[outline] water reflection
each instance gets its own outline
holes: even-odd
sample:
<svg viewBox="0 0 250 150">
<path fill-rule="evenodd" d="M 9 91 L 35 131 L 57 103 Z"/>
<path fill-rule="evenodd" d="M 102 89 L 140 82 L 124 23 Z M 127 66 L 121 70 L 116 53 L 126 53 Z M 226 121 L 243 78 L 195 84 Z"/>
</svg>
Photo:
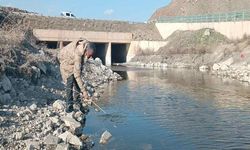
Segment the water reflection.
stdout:
<svg viewBox="0 0 250 150">
<path fill-rule="evenodd" d="M 224 82 L 220 79 L 192 70 L 169 70 L 161 71 L 132 69 L 127 72 L 128 80 L 122 81 L 106 88 L 107 91 L 101 101 L 101 105 L 110 115 L 103 115 L 92 111 L 87 122 L 87 132 L 92 133 L 100 133 L 107 128 L 115 136 L 107 146 L 96 145 L 95 149 L 191 149 L 232 149 L 236 148 L 243 149 L 250 149 L 250 144 L 249 140 L 250 136 L 250 101 L 249 103 L 250 92 L 249 88 L 237 82 Z"/>
</svg>

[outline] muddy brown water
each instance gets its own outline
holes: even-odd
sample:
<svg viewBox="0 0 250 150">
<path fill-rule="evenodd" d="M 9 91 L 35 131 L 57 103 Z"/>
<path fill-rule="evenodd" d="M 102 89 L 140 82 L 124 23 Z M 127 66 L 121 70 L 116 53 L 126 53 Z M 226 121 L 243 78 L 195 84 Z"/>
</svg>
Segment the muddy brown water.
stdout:
<svg viewBox="0 0 250 150">
<path fill-rule="evenodd" d="M 167 70 L 163 71 L 157 70 L 130 69 L 124 68 L 118 68 L 126 79 L 120 82 L 107 86 L 105 93 L 98 104 L 108 113 L 106 114 L 92 110 L 88 116 L 85 132 L 92 136 L 96 144 L 94 149 L 134 150 L 167 149 L 182 150 L 209 149 L 250 149 L 250 88 L 236 81 L 223 79 L 193 70 Z M 99 138 L 105 130 L 111 131 L 113 137 L 107 145 L 102 145 L 98 144 Z"/>
</svg>

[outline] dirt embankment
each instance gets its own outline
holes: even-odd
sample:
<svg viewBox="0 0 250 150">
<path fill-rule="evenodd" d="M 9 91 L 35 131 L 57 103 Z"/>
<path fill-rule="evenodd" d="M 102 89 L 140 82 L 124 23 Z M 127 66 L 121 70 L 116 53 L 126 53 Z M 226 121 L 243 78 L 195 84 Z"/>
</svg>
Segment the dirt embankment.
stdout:
<svg viewBox="0 0 250 150">
<path fill-rule="evenodd" d="M 153 14 L 149 20 L 153 20 L 158 18 L 162 16 L 188 16 L 205 14 L 218 13 L 223 13 L 235 11 L 249 10 L 250 9 L 250 5 L 249 0 L 213 0 L 211 3 L 211 0 L 172 0 L 172 2 L 168 5 L 159 9 Z"/>
<path fill-rule="evenodd" d="M 2 12 L 9 18 L 5 21 L 9 23 L 11 22 L 7 20 L 11 20 L 20 26 L 21 26 L 26 29 L 28 28 L 31 29 L 49 29 L 68 30 L 91 31 L 115 32 L 128 32 L 133 34 L 133 39 L 136 40 L 151 40 L 149 41 L 158 40 L 162 40 L 162 38 L 156 27 L 153 24 L 137 23 L 121 21 L 96 20 L 86 19 L 75 19 L 59 17 L 54 17 L 42 16 L 32 13 L 23 13 L 10 11 L 2 10 Z M 1 8 L 0 10 L 0 14 L 1 14 Z"/>
<path fill-rule="evenodd" d="M 144 55 L 138 56 L 132 59 L 132 61 L 140 61 L 146 63 L 165 63 L 169 66 L 175 67 L 182 66 L 194 68 L 198 68 L 200 65 L 211 64 L 214 59 L 210 59 L 210 55 L 212 58 L 212 54 L 216 51 L 216 49 L 219 45 L 226 44 L 230 42 L 227 38 L 219 33 L 218 33 L 211 29 L 200 29 L 202 30 L 192 31 L 177 31 L 167 38 L 167 45 L 163 47 L 160 48 L 157 52 L 150 54 L 151 56 Z M 145 59 L 143 58 L 146 57 L 154 57 L 156 58 Z M 184 65 L 179 65 L 182 64 Z"/>
<path fill-rule="evenodd" d="M 246 82 L 250 82 L 250 38 L 246 37 L 240 40 L 234 41 L 229 40 L 224 36 L 217 32 L 211 29 L 202 29 L 195 31 L 177 31 L 174 33 L 167 39 L 168 43 L 167 45 L 161 48 L 155 53 L 148 55 L 142 55 L 134 57 L 131 64 L 136 65 L 153 68 L 155 67 L 159 68 L 166 68 L 170 67 L 179 68 L 196 68 L 202 70 L 211 70 L 214 74 L 218 74 L 220 76 L 228 77 L 240 80 Z"/>
</svg>

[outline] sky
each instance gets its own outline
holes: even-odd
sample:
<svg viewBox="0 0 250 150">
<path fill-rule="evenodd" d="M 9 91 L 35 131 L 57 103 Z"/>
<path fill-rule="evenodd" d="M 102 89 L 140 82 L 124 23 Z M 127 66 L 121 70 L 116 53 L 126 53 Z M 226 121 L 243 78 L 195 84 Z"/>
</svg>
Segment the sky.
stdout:
<svg viewBox="0 0 250 150">
<path fill-rule="evenodd" d="M 164 6 L 170 3 L 170 0 L 0 0 L 0 6 L 8 6 L 15 7 L 38 13 L 43 15 L 56 16 L 60 16 L 60 13 L 64 11 L 64 12 L 69 11 L 79 18 L 97 19 L 120 20 L 138 22 L 146 22 L 156 9 Z"/>
</svg>

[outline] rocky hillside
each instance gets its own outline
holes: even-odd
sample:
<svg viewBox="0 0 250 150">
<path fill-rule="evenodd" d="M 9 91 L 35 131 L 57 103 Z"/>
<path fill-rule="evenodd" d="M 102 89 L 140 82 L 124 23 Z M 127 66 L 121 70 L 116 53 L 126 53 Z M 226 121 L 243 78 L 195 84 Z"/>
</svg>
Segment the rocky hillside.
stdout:
<svg viewBox="0 0 250 150">
<path fill-rule="evenodd" d="M 250 10 L 250 1 L 248 0 L 199 0 L 172 0 L 172 2 L 168 5 L 159 9 L 154 13 L 150 19 L 151 20 L 156 19 L 161 16 L 183 16 L 196 15 L 212 13 L 219 13 L 235 11 Z"/>
</svg>

